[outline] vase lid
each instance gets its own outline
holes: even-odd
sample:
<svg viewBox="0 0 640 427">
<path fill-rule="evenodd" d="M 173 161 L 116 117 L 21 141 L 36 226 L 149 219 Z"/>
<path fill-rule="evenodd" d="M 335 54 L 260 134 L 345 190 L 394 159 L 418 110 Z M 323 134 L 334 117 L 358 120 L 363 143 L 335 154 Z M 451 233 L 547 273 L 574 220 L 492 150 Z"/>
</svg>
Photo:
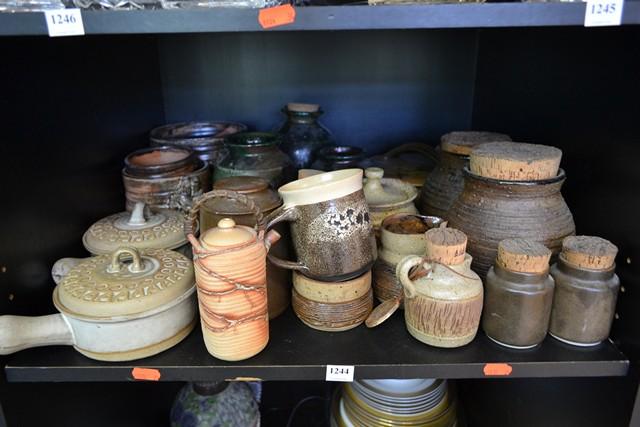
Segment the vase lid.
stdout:
<svg viewBox="0 0 640 427">
<path fill-rule="evenodd" d="M 245 195 L 251 199 L 263 213 L 267 213 L 281 205 L 282 201 L 278 193 L 269 186 L 269 181 L 263 178 L 250 176 L 234 176 L 217 180 L 213 186 L 213 190 L 230 190 Z M 252 213 L 244 204 L 232 199 L 224 198 L 213 198 L 206 201 L 202 206 L 203 210 L 215 213 L 221 215 L 243 215 Z"/>
<path fill-rule="evenodd" d="M 200 239 L 204 247 L 209 249 L 214 248 L 220 248 L 233 247 L 248 243 L 256 239 L 256 231 L 249 227 L 240 225 L 236 225 L 235 221 L 231 218 L 223 218 L 218 222 L 217 226 L 208 230 L 202 235 Z"/>
<path fill-rule="evenodd" d="M 450 153 L 468 156 L 475 146 L 488 142 L 511 141 L 511 139 L 508 135 L 499 133 L 482 131 L 454 131 L 441 136 L 440 147 L 443 151 Z"/>
<path fill-rule="evenodd" d="M 383 168 L 373 167 L 365 169 L 366 181 L 363 188 L 366 200 L 369 206 L 383 208 L 405 203 L 413 201 L 417 196 L 417 190 L 413 186 L 398 179 L 388 178 L 383 178 L 384 172 Z"/>
<path fill-rule="evenodd" d="M 570 236 L 563 239 L 561 256 L 563 261 L 574 267 L 595 270 L 606 270 L 611 268 L 614 264 L 618 249 L 614 244 L 607 240 L 596 236 Z"/>
<path fill-rule="evenodd" d="M 122 247 L 112 253 L 87 258 L 71 269 L 54 291 L 54 303 L 56 307 L 67 314 L 93 318 L 109 318 L 136 315 L 153 310 L 175 301 L 195 286 L 193 264 L 189 259 L 177 252 L 161 249 L 138 250 L 131 247 Z"/>
<path fill-rule="evenodd" d="M 546 272 L 549 268 L 549 263 L 551 252 L 548 248 L 541 243 L 532 240 L 520 238 L 514 238 L 510 239 L 505 239 L 499 242 L 496 264 L 507 270 L 516 272 L 525 273 L 540 274 Z"/>
<path fill-rule="evenodd" d="M 472 173 L 483 177 L 508 181 L 536 181 L 550 179 L 557 176 L 563 151 L 555 147 L 537 144 L 509 142 L 491 142 L 479 145 L 471 152 L 469 160 L 469 167 Z"/>
<path fill-rule="evenodd" d="M 174 249 L 184 245 L 187 241 L 184 231 L 184 217 L 181 213 L 171 210 L 164 210 L 152 211 L 142 202 L 137 202 L 132 212 L 122 212 L 108 216 L 94 223 L 85 233 L 82 240 L 86 249 L 94 255 L 108 254 L 123 246 L 133 247 L 137 249 Z"/>
<path fill-rule="evenodd" d="M 365 321 L 365 325 L 369 328 L 375 327 L 381 324 L 389 318 L 399 308 L 400 304 L 400 298 L 393 298 L 383 302 L 373 309 L 372 311 Z"/>
<path fill-rule="evenodd" d="M 288 111 L 294 112 L 311 113 L 315 113 L 320 110 L 320 106 L 317 104 L 298 103 L 292 102 L 293 103 L 288 103 L 286 107 Z"/>
</svg>

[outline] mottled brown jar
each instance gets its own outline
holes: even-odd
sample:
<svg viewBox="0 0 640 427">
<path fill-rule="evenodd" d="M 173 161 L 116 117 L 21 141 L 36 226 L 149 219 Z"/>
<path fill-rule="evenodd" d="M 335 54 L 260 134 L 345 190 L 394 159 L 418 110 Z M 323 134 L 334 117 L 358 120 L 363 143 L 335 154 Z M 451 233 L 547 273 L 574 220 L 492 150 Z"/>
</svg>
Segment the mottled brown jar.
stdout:
<svg viewBox="0 0 640 427">
<path fill-rule="evenodd" d="M 452 132 L 442 136 L 440 145 L 437 150 L 438 160 L 435 168 L 427 177 L 422 187 L 417 206 L 422 215 L 432 215 L 447 219 L 448 212 L 464 188 L 464 180 L 463 169 L 469 165 L 469 155 L 474 146 L 488 141 L 511 141 L 510 136 L 492 132 L 482 132 L 466 131 L 464 132 Z"/>
<path fill-rule="evenodd" d="M 176 209 L 186 211 L 190 209 L 193 199 L 210 189 L 210 173 L 208 165 L 195 156 L 192 150 L 172 147 L 153 147 L 135 151 L 125 158 L 125 166 L 122 173 L 126 199 L 127 210 L 131 211 L 137 202 L 142 202 L 153 208 Z"/>
<path fill-rule="evenodd" d="M 564 170 L 560 170 L 555 178 L 535 181 L 507 181 L 487 178 L 472 174 L 466 167 L 464 171 L 465 176 L 464 189 L 450 211 L 448 219 L 451 227 L 459 229 L 468 236 L 467 250 L 473 258 L 472 268 L 484 278 L 496 258 L 498 244 L 501 240 L 511 238 L 520 238 L 540 241 L 556 255 L 560 250 L 563 238 L 576 233 L 572 215 L 560 192 L 565 176 Z"/>
<path fill-rule="evenodd" d="M 619 279 L 615 272 L 615 265 L 613 261 L 617 248 L 608 242 L 615 249 L 608 262 L 578 265 L 570 263 L 568 259 L 574 259 L 570 254 L 565 254 L 565 247 L 558 258 L 557 264 L 553 265 L 550 271 L 556 282 L 556 288 L 554 298 L 549 331 L 552 336 L 566 343 L 579 346 L 591 346 L 596 345 L 608 338 L 611 327 L 615 314 L 615 309 L 620 283 Z M 593 255 L 586 260 L 590 261 L 598 260 L 598 255 Z M 589 236 L 574 236 L 571 240 L 582 238 Z M 582 265 L 590 265 L 598 268 L 587 268 Z"/>
<path fill-rule="evenodd" d="M 245 195 L 255 203 L 265 217 L 281 205 L 282 201 L 275 190 L 269 187 L 269 182 L 264 178 L 245 176 L 236 176 L 222 179 L 214 183 L 214 190 L 229 190 Z M 232 218 L 236 224 L 252 227 L 256 225 L 256 219 L 254 213 L 247 209 L 246 205 L 233 199 L 213 197 L 202 203 L 200 210 L 200 221 L 201 233 L 216 226 L 219 221 L 224 218 Z M 272 319 L 280 315 L 289 306 L 291 294 L 291 275 L 290 271 L 276 266 L 267 259 L 267 283 L 269 318 Z M 270 252 L 285 259 L 289 256 L 290 242 L 289 231 L 285 224 L 279 224 L 273 228 L 282 236 L 279 243 L 275 245 Z"/>
</svg>

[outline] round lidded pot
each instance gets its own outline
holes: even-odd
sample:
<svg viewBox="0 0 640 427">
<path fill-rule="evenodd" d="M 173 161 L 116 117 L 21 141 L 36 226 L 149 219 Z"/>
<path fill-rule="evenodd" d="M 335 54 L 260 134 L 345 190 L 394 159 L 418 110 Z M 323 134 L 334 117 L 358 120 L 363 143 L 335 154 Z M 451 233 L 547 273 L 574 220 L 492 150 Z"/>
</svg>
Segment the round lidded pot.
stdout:
<svg viewBox="0 0 640 427">
<path fill-rule="evenodd" d="M 575 234 L 575 226 L 572 215 L 560 191 L 565 178 L 564 170 L 558 168 L 562 152 L 556 148 L 532 144 L 503 142 L 483 144 L 473 149 L 470 159 L 470 168 L 464 169 L 465 177 L 464 189 L 449 212 L 449 225 L 464 232 L 469 238 L 468 250 L 473 259 L 473 269 L 483 278 L 495 261 L 499 241 L 510 238 L 519 238 L 540 241 L 555 254 L 559 252 L 562 240 L 567 236 Z"/>
<path fill-rule="evenodd" d="M 264 216 L 269 214 L 283 204 L 280 196 L 269 186 L 269 182 L 263 178 L 247 176 L 237 176 L 220 179 L 214 183 L 214 190 L 224 190 L 233 191 L 246 196 L 254 202 Z M 207 200 L 202 202 L 200 210 L 200 225 L 202 232 L 214 227 L 222 218 L 231 218 L 238 224 L 252 227 L 256 225 L 256 218 L 254 213 L 244 204 L 234 199 L 213 197 L 209 199 L 205 193 Z M 269 315 L 270 319 L 277 317 L 289 306 L 291 295 L 291 274 L 289 270 L 275 266 L 271 261 L 267 260 L 267 284 Z M 274 228 L 282 237 L 283 241 L 273 247 L 270 252 L 286 260 L 290 252 L 290 240 L 288 227 L 284 224 L 278 224 Z"/>
<path fill-rule="evenodd" d="M 363 189 L 369 208 L 369 212 L 374 230 L 378 231 L 384 218 L 390 215 L 400 213 L 419 214 L 413 202 L 417 195 L 417 191 L 415 187 L 398 179 L 388 178 L 383 178 L 385 170 L 375 167 L 365 169 L 365 176 L 366 178 Z"/>
<path fill-rule="evenodd" d="M 219 221 L 217 227 L 207 230 L 197 240 L 191 231 L 199 214 L 200 205 L 207 199 L 198 199 L 191 210 L 187 227 L 188 238 L 193 247 L 195 269 L 203 336 L 208 352 L 218 359 L 230 361 L 244 360 L 257 354 L 267 345 L 269 337 L 267 300 L 266 259 L 269 248 L 279 237 L 278 233 L 272 230 L 265 236 L 262 214 L 253 201 L 243 195 L 231 191 L 215 190 L 208 195 L 233 199 L 245 204 L 255 214 L 257 221 L 256 228 L 238 225 L 230 218 L 225 218 Z"/>
<path fill-rule="evenodd" d="M 287 182 L 293 178 L 290 159 L 279 147 L 282 138 L 274 133 L 260 132 L 242 132 L 228 136 L 225 141 L 225 147 L 227 151 L 215 166 L 214 171 L 214 182 L 220 179 L 235 176 L 251 176 L 265 178 L 275 188 Z"/>
<path fill-rule="evenodd" d="M 132 210 L 136 202 L 143 202 L 152 208 L 167 209 L 176 209 L 186 211 L 190 209 L 193 198 L 210 189 L 210 173 L 208 165 L 195 156 L 191 150 L 183 148 L 167 147 L 152 147 L 134 151 L 125 158 L 125 166 L 122 172 L 126 201 L 126 210 Z"/>
<path fill-rule="evenodd" d="M 403 299 L 403 291 L 402 286 L 397 279 L 395 273 L 396 266 L 406 255 L 424 255 L 426 250 L 425 234 L 429 229 L 446 226 L 446 222 L 440 218 L 401 213 L 388 216 L 383 220 L 380 231 L 381 246 L 378 250 L 378 256 L 373 268 L 373 279 L 375 296 L 380 302 L 395 298 Z"/>
<path fill-rule="evenodd" d="M 200 122 L 186 122 L 167 124 L 153 129 L 150 133 L 151 146 L 173 146 L 179 148 L 188 148 L 194 151 L 195 155 L 205 163 L 214 164 L 218 161 L 221 156 L 224 149 L 224 138 L 235 133 L 247 131 L 248 127 L 240 123 L 224 121 L 204 121 Z"/>
<path fill-rule="evenodd" d="M 438 347 L 452 348 L 466 345 L 474 339 L 479 325 L 483 302 L 483 288 L 481 279 L 470 267 L 472 259 L 465 251 L 467 238 L 461 231 L 449 228 L 430 229 L 426 234 L 426 257 L 411 255 L 405 258 L 397 265 L 396 274 L 404 289 L 405 324 L 410 334 L 423 343 Z"/>
<path fill-rule="evenodd" d="M 549 260 L 552 252 L 539 242 L 522 239 L 507 239 L 500 242 L 498 248 L 498 255 L 494 266 L 490 268 L 485 283 L 485 295 L 482 322 L 483 328 L 488 337 L 499 344 L 510 348 L 521 349 L 533 348 L 542 342 L 547 334 L 553 298 L 554 280 L 549 274 Z"/>
<path fill-rule="evenodd" d="M 296 169 L 300 169 L 309 168 L 315 159 L 317 153 L 322 147 L 333 144 L 333 138 L 329 130 L 320 123 L 317 119 L 324 113 L 319 105 L 314 104 L 290 103 L 284 107 L 282 111 L 288 118 L 276 133 L 281 135 L 283 140 L 282 147 L 283 151 L 291 158 L 293 165 Z"/>
<path fill-rule="evenodd" d="M 464 188 L 464 180 L 463 169 L 468 166 L 470 153 L 475 146 L 483 143 L 497 141 L 512 141 L 508 135 L 491 132 L 469 131 L 457 131 L 442 135 L 438 152 L 438 161 L 436 167 L 427 177 L 421 189 L 418 206 L 421 213 L 425 215 L 432 215 L 447 219 L 448 212 Z"/>
<path fill-rule="evenodd" d="M 551 275 L 555 278 L 556 287 L 553 302 L 549 332 L 554 338 L 569 344 L 579 346 L 594 346 L 608 338 L 615 313 L 615 308 L 620 285 L 619 279 L 615 272 L 615 257 L 618 250 L 616 246 L 604 239 L 592 236 L 571 236 L 564 239 L 561 252 L 556 263 L 551 268 Z"/>
<path fill-rule="evenodd" d="M 137 202 L 131 212 L 122 212 L 108 216 L 91 225 L 84 234 L 82 240 L 85 247 L 90 253 L 97 255 L 110 253 L 122 246 L 127 246 L 139 249 L 174 249 L 186 256 L 191 257 L 186 236 L 184 232 L 184 216 L 179 212 L 171 210 L 161 210 L 153 211 L 143 202 Z"/>
<path fill-rule="evenodd" d="M 340 145 L 338 146 L 329 146 L 323 147 L 317 152 L 316 159 L 311 166 L 310 168 L 325 171 L 332 171 L 344 169 L 359 168 L 359 164 L 364 158 L 364 151 L 358 147 Z"/>
</svg>

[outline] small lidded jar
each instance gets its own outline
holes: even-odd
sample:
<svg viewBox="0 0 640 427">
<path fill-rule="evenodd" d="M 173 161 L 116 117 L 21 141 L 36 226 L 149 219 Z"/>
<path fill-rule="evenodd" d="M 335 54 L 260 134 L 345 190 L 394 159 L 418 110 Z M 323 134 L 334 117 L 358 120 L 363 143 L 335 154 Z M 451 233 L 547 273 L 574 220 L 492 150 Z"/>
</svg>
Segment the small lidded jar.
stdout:
<svg viewBox="0 0 640 427">
<path fill-rule="evenodd" d="M 608 338 L 615 312 L 617 297 L 620 286 L 619 278 L 615 273 L 615 258 L 618 248 L 607 240 L 592 236 L 570 236 L 563 240 L 561 253 L 556 264 L 552 266 L 550 272 L 556 283 L 556 287 L 551 315 L 549 333 L 555 338 L 566 343 L 579 346 L 594 346 Z"/>
<path fill-rule="evenodd" d="M 549 260 L 552 252 L 542 244 L 531 240 L 518 238 L 502 240 L 498 246 L 498 253 L 495 265 L 489 269 L 485 283 L 485 296 L 482 325 L 487 336 L 498 344 L 515 349 L 525 349 L 534 347 L 543 341 L 547 333 L 553 297 L 554 281 L 549 274 Z"/>
</svg>

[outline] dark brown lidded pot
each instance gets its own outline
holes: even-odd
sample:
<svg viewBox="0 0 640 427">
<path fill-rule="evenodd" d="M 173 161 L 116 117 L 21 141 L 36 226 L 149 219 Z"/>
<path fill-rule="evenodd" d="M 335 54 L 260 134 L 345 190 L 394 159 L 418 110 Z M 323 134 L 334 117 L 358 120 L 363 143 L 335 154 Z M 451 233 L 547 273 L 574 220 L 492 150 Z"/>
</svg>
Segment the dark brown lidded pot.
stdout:
<svg viewBox="0 0 640 427">
<path fill-rule="evenodd" d="M 203 161 L 214 165 L 222 156 L 224 149 L 224 141 L 225 137 L 239 132 L 243 132 L 248 129 L 246 125 L 240 123 L 223 121 L 204 121 L 202 122 L 186 122 L 167 124 L 153 129 L 150 133 L 151 146 L 173 146 L 177 148 L 187 148 L 193 150 L 196 156 Z"/>
<path fill-rule="evenodd" d="M 417 206 L 423 215 L 432 215 L 447 219 L 448 212 L 463 189 L 464 185 L 463 169 L 469 164 L 469 155 L 475 146 L 486 142 L 499 141 L 512 141 L 508 135 L 491 132 L 467 131 L 449 132 L 442 136 L 438 152 L 438 161 L 436 167 L 427 177 L 422 187 Z"/>
<path fill-rule="evenodd" d="M 255 203 L 265 217 L 282 204 L 280 196 L 269 185 L 269 181 L 263 178 L 248 176 L 237 176 L 217 180 L 214 185 L 214 190 L 229 190 L 245 195 Z M 216 226 L 222 218 L 232 218 L 236 224 L 252 227 L 256 224 L 255 215 L 243 204 L 235 200 L 224 198 L 212 198 L 203 203 L 200 209 L 200 221 L 201 233 Z M 267 259 L 267 285 L 269 317 L 272 319 L 280 315 L 289 306 L 291 294 L 291 274 L 289 270 L 277 267 Z M 281 224 L 273 228 L 281 235 L 281 242 L 271 248 L 270 252 L 285 259 L 289 257 L 290 245 L 290 234 L 286 224 Z"/>
<path fill-rule="evenodd" d="M 496 264 L 489 270 L 485 283 L 485 296 L 482 321 L 483 328 L 488 337 L 499 344 L 510 348 L 523 349 L 534 347 L 543 341 L 547 334 L 554 290 L 554 280 L 549 274 L 549 260 L 552 252 L 539 242 L 522 239 L 506 239 L 499 243 Z"/>
<path fill-rule="evenodd" d="M 190 208 L 193 198 L 210 189 L 210 174 L 208 165 L 195 156 L 192 150 L 172 147 L 152 147 L 135 151 L 125 158 L 125 166 L 122 173 L 125 190 L 127 210 L 131 211 L 136 202 L 142 202 L 153 208 L 176 209 L 185 211 Z"/>
<path fill-rule="evenodd" d="M 617 253 L 617 247 L 605 239 L 589 236 L 571 236 L 563 240 L 563 249 L 556 263 L 551 268 L 550 273 L 555 278 L 556 288 L 553 303 L 549 332 L 554 338 L 569 344 L 580 346 L 594 346 L 608 338 L 615 313 L 615 309 L 620 282 L 615 272 L 615 257 Z"/>
</svg>

